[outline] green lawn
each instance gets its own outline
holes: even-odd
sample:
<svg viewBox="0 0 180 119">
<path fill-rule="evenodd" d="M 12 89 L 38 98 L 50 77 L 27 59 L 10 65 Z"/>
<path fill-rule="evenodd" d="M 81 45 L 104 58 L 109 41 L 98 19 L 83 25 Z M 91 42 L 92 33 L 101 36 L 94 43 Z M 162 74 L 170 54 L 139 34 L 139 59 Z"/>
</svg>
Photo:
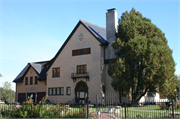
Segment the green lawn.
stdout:
<svg viewBox="0 0 180 119">
<path fill-rule="evenodd" d="M 158 105 L 145 105 L 147 106 L 142 106 L 132 107 L 128 107 L 128 109 L 132 109 L 141 110 L 155 110 L 153 111 L 161 110 L 160 106 Z"/>
<path fill-rule="evenodd" d="M 145 106 L 129 107 L 127 107 L 126 114 L 127 118 L 172 118 L 172 110 L 162 110 L 159 105 L 147 105 Z M 108 107 L 104 107 L 100 108 L 93 108 L 92 107 L 91 112 L 108 112 Z M 125 108 L 123 107 L 120 108 L 120 113 L 115 113 L 113 114 L 117 117 L 124 118 L 125 116 Z M 174 110 L 174 112 L 180 112 L 179 109 L 175 109 L 177 110 Z M 175 117 L 178 117 L 176 114 Z M 116 110 L 112 111 L 115 112 L 115 111 Z"/>
<path fill-rule="evenodd" d="M 127 110 L 126 115 L 127 118 L 168 118 L 172 117 L 169 113 L 165 111 L 164 113 L 155 112 L 151 112 L 137 111 Z M 125 117 L 125 112 L 126 111 L 122 110 L 119 115 L 117 114 L 118 117 Z"/>
</svg>

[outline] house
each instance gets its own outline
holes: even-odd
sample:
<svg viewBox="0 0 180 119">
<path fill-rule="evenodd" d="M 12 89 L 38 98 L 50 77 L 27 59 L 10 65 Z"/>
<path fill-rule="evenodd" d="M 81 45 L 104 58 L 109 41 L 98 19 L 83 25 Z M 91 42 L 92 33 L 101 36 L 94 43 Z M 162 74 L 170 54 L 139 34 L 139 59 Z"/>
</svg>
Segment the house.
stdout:
<svg viewBox="0 0 180 119">
<path fill-rule="evenodd" d="M 95 104 L 96 100 L 96 95 L 98 94 L 105 95 L 105 92 L 112 92 L 118 95 L 114 90 L 111 85 L 111 79 L 107 72 L 108 66 L 108 61 L 115 58 L 114 50 L 111 45 L 112 41 L 116 40 L 115 34 L 118 23 L 117 12 L 113 9 L 108 9 L 106 15 L 106 28 L 99 26 L 83 20 L 79 20 L 79 21 L 75 27 L 57 53 L 50 61 L 39 62 L 29 63 L 27 65 L 14 80 L 16 84 L 16 101 L 21 102 L 27 100 L 27 97 L 32 97 L 35 102 L 38 102 L 43 96 L 48 95 L 48 99 L 51 100 L 65 102 L 84 103 L 88 101 L 88 100 Z M 127 99 L 126 93 L 121 99 L 123 101 Z"/>
</svg>

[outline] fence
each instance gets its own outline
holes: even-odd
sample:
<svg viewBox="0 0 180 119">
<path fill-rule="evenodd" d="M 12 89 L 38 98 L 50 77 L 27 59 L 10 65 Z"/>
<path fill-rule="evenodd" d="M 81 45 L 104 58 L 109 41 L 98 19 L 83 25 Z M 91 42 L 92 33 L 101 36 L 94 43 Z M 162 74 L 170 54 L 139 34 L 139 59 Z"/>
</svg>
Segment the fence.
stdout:
<svg viewBox="0 0 180 119">
<path fill-rule="evenodd" d="M 173 99 L 169 100 L 168 99 L 162 100 L 154 100 L 143 102 L 129 102 L 126 100 L 122 103 L 119 102 L 117 95 L 116 95 L 112 93 L 106 93 L 106 96 L 104 97 L 98 96 L 97 94 L 96 99 L 96 106 L 93 108 L 96 108 L 92 111 L 96 112 L 99 118 L 109 118 L 107 119 L 114 118 L 122 118 L 120 119 L 127 118 L 180 118 L 180 104 L 179 100 L 174 101 Z"/>
<path fill-rule="evenodd" d="M 24 103 L 20 105 L 16 105 L 8 104 L 1 105 L 1 118 L 88 118 L 88 117 L 92 118 L 96 118 L 96 115 L 91 113 L 88 109 L 89 109 L 88 105 L 76 105 L 60 103 L 57 102 L 53 104 L 48 104 L 41 102 L 43 103 L 38 104 L 30 103 Z"/>
<path fill-rule="evenodd" d="M 130 102 L 124 101 L 124 102 L 120 104 L 117 96 L 114 94 L 109 93 L 104 97 L 96 95 L 96 103 L 94 104 L 86 104 L 82 105 L 76 104 L 66 104 L 59 102 L 55 102 L 52 104 L 47 104 L 43 102 L 39 103 L 41 104 L 26 103 L 19 105 L 7 104 L 1 105 L 1 118 L 107 118 L 105 119 L 117 118 L 121 119 L 126 118 L 176 118 L 180 117 L 180 112 L 179 108 L 180 103 L 179 100 L 173 101 L 175 100 L 165 101 L 157 101 L 145 102 L 141 104 L 138 102 Z"/>
</svg>

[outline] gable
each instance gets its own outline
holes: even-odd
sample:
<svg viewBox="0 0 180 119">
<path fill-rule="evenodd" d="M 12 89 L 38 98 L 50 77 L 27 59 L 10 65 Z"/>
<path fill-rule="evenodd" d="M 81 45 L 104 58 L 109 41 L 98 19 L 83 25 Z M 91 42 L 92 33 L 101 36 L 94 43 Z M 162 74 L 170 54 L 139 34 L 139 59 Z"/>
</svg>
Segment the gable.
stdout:
<svg viewBox="0 0 180 119">
<path fill-rule="evenodd" d="M 27 72 L 24 76 L 25 79 L 25 77 L 29 77 L 34 76 L 32 77 L 37 76 L 38 76 L 38 73 L 36 72 L 32 66 L 31 66 Z"/>
<path fill-rule="evenodd" d="M 48 73 L 47 72 L 56 59 L 62 51 L 72 37 L 75 33 L 79 36 L 81 34 L 78 32 L 76 32 L 80 25 L 84 27 L 86 30 L 88 32 L 98 41 L 100 45 L 108 45 L 108 43 L 105 39 L 105 32 L 104 34 L 105 28 L 101 27 L 85 21 L 81 20 L 80 20 L 76 26 L 66 40 L 55 56 L 48 65 L 48 66 L 44 73 Z M 101 36 L 100 33 L 104 35 Z M 99 31 L 96 31 L 97 30 Z"/>
<path fill-rule="evenodd" d="M 46 74 L 45 76 L 44 72 L 46 68 L 45 65 L 49 63 L 49 61 L 42 61 L 40 62 L 28 63 L 25 67 L 18 75 L 13 81 L 14 82 L 22 82 L 23 80 L 23 79 L 30 69 L 31 67 L 31 71 L 33 69 L 35 73 L 39 76 L 38 80 L 45 80 L 46 78 Z"/>
</svg>

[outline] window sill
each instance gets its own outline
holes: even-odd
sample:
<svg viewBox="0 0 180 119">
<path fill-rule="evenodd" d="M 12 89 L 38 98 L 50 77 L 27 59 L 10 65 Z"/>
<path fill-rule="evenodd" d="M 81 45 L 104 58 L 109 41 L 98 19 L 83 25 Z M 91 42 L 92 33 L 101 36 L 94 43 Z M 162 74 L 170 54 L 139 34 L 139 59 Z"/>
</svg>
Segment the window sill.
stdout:
<svg viewBox="0 0 180 119">
<path fill-rule="evenodd" d="M 47 95 L 50 96 L 64 96 L 62 95 Z"/>
<path fill-rule="evenodd" d="M 60 76 L 56 77 L 51 77 L 54 78 L 59 78 Z"/>
</svg>

